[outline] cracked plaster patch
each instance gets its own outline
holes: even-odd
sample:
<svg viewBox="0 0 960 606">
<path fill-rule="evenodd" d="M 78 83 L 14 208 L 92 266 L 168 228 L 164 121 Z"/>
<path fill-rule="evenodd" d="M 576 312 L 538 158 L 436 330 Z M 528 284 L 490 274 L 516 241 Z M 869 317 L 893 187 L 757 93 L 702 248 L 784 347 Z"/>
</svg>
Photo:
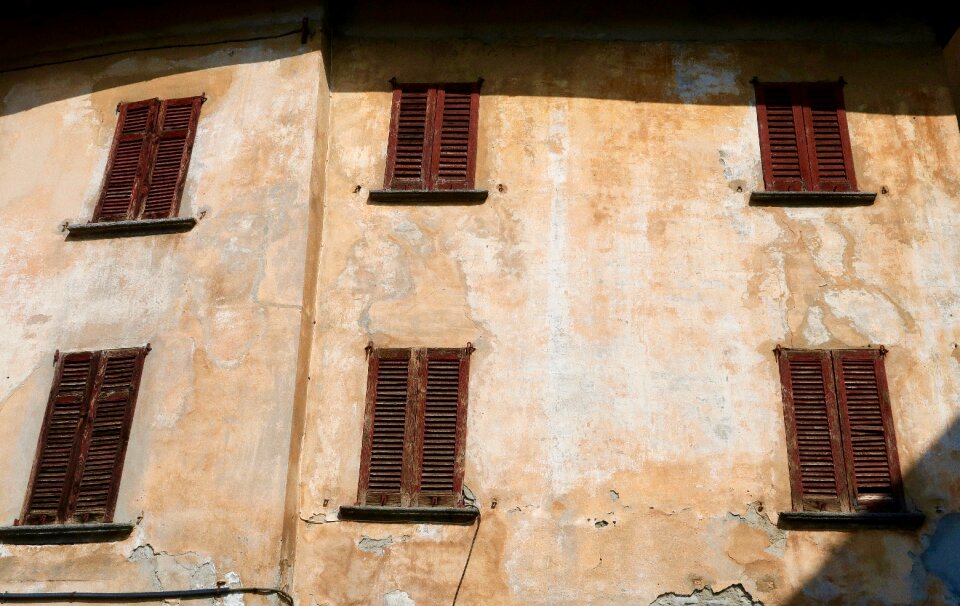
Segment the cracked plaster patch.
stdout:
<svg viewBox="0 0 960 606">
<path fill-rule="evenodd" d="M 762 510 L 762 504 L 758 502 L 754 502 L 747 505 L 747 510 L 744 515 L 728 512 L 728 519 L 732 519 L 762 532 L 766 535 L 769 545 L 763 550 L 778 557 L 783 557 L 786 545 L 786 531 L 782 530 L 776 526 Z"/>
</svg>

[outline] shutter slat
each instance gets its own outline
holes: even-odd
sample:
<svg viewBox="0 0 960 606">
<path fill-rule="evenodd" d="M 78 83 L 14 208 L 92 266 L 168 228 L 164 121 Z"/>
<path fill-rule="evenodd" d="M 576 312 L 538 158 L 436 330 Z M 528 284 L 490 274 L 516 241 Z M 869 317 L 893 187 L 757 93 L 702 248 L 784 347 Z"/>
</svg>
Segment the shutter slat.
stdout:
<svg viewBox="0 0 960 606">
<path fill-rule="evenodd" d="M 373 413 L 372 438 L 368 477 L 366 502 L 370 504 L 397 505 L 400 501 L 407 406 L 409 359 L 379 359 L 376 381 L 376 390 Z"/>
<path fill-rule="evenodd" d="M 158 106 L 156 99 L 121 105 L 117 127 L 99 200 L 94 216 L 94 221 L 115 221 L 133 218 L 142 187 L 150 150 L 150 139 L 155 123 Z"/>
<path fill-rule="evenodd" d="M 39 444 L 38 453 L 24 515 L 25 522 L 31 524 L 54 523 L 62 520 L 69 488 L 70 473 L 75 452 L 79 444 L 81 426 L 84 414 L 84 398 L 93 379 L 94 367 L 94 358 L 90 353 L 64 354 L 60 363 L 59 382 L 54 386 Z"/>
<path fill-rule="evenodd" d="M 178 210 L 186 175 L 202 101 L 200 97 L 164 101 L 160 111 L 160 127 L 142 213 L 142 218 L 161 218 L 175 216 Z"/>
<path fill-rule="evenodd" d="M 84 456 L 83 466 L 79 473 L 80 481 L 72 518 L 82 521 L 106 521 L 112 513 L 112 505 L 119 482 L 119 472 L 122 467 L 122 458 L 128 436 L 137 377 L 138 364 L 142 355 L 139 350 L 124 350 L 115 352 L 104 352 L 104 368 L 97 393 L 93 397 L 91 416 L 91 428 Z"/>
<path fill-rule="evenodd" d="M 844 139 L 845 124 L 841 125 L 842 99 L 840 85 L 835 83 L 827 84 L 810 84 L 805 87 L 806 97 L 807 135 L 810 142 L 811 164 L 813 173 L 810 188 L 825 191 L 853 191 L 851 170 L 852 164 L 849 159 L 848 144 Z"/>
<path fill-rule="evenodd" d="M 433 95 L 433 91 L 416 89 L 408 90 L 395 90 L 393 126 L 391 128 L 391 146 L 387 179 L 388 187 L 392 189 L 422 189 L 426 187 L 425 174 L 428 169 L 427 162 L 429 106 Z"/>
<path fill-rule="evenodd" d="M 806 170 L 804 153 L 802 115 L 795 88 L 791 85 L 757 84 L 757 104 L 765 184 L 767 191 L 787 191 L 804 189 L 804 178 Z"/>
<path fill-rule="evenodd" d="M 454 472 L 456 455 L 458 407 L 460 399 L 460 359 L 427 359 L 427 379 L 424 414 L 422 464 L 420 478 L 420 491 L 426 493 L 443 493 L 452 494 L 454 490 Z"/>
<path fill-rule="evenodd" d="M 843 474 L 844 468 L 840 437 L 838 414 L 829 354 L 822 351 L 810 351 L 782 350 L 780 354 L 780 369 L 790 455 L 794 510 L 826 510 L 837 511 L 845 509 L 849 500 Z"/>
<path fill-rule="evenodd" d="M 898 509 L 902 502 L 899 469 L 883 366 L 882 354 L 876 350 L 850 350 L 834 352 L 834 362 L 848 465 L 857 509 Z"/>
</svg>

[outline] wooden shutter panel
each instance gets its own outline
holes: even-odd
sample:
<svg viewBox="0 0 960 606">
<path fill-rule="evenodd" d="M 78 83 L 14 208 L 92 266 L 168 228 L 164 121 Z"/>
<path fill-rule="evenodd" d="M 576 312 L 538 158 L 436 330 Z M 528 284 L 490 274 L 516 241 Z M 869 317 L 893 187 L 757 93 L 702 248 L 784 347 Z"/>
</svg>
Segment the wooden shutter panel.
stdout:
<svg viewBox="0 0 960 606">
<path fill-rule="evenodd" d="M 833 352 L 833 364 L 836 377 L 847 469 L 853 495 L 855 510 L 901 510 L 903 505 L 902 485 L 887 385 L 883 362 L 883 352 L 879 350 L 843 350 Z"/>
<path fill-rule="evenodd" d="M 373 505 L 400 505 L 407 431 L 407 411 L 411 387 L 409 378 L 411 362 L 410 350 L 374 350 L 370 353 L 361 477 L 359 494 L 361 503 Z"/>
<path fill-rule="evenodd" d="M 178 212 L 191 152 L 196 132 L 203 96 L 163 101 L 159 113 L 157 135 L 151 160 L 151 167 L 141 218 L 161 218 L 175 216 Z"/>
<path fill-rule="evenodd" d="M 115 221 L 133 218 L 141 197 L 151 149 L 151 134 L 155 127 L 156 118 L 159 107 L 159 100 L 153 99 L 133 103 L 121 104 L 118 123 L 107 168 L 104 182 L 94 217 L 94 221 Z"/>
<path fill-rule="evenodd" d="M 435 136 L 433 144 L 433 187 L 437 189 L 472 189 L 474 185 L 475 162 L 479 97 L 479 84 L 473 85 L 447 85 L 438 89 L 434 125 Z"/>
<path fill-rule="evenodd" d="M 800 90 L 796 85 L 756 83 L 758 121 L 765 188 L 769 191 L 802 191 L 809 172 Z"/>
<path fill-rule="evenodd" d="M 406 85 L 402 87 L 394 84 L 390 134 L 389 139 L 385 182 L 388 189 L 426 189 L 431 171 L 431 155 L 433 132 L 431 119 L 434 114 L 434 108 L 436 101 L 436 89 L 423 85 Z"/>
<path fill-rule="evenodd" d="M 79 446 L 82 423 L 86 415 L 86 406 L 95 371 L 95 356 L 91 352 L 64 354 L 59 361 L 38 444 L 37 454 L 22 518 L 24 524 L 42 524 L 58 522 L 64 519 Z"/>
<path fill-rule="evenodd" d="M 845 478 L 840 429 L 830 354 L 825 351 L 780 350 L 779 362 L 790 465 L 793 506 L 795 511 L 838 511 L 849 510 L 849 493 Z"/>
<path fill-rule="evenodd" d="M 804 118 L 806 129 L 806 136 L 811 167 L 811 176 L 808 189 L 823 191 L 854 191 L 856 187 L 852 163 L 852 157 L 843 100 L 841 83 L 812 83 L 805 86 Z"/>
<path fill-rule="evenodd" d="M 135 404 L 145 351 L 144 349 L 102 351 L 94 392 L 91 397 L 88 428 L 85 433 L 78 465 L 78 486 L 71 504 L 72 518 L 78 521 L 111 521 L 113 515 Z"/>
<path fill-rule="evenodd" d="M 423 505 L 457 506 L 462 504 L 462 489 L 469 355 L 469 350 L 426 350 L 426 385 L 423 412 L 423 429 L 418 488 L 418 504 Z"/>
</svg>

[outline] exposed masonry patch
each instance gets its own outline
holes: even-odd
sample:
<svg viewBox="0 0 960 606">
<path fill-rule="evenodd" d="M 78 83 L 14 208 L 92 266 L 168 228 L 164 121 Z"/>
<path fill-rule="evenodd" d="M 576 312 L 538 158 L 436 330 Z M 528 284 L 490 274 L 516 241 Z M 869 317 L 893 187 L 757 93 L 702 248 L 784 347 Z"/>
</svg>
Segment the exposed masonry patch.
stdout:
<svg viewBox="0 0 960 606">
<path fill-rule="evenodd" d="M 786 544 L 786 531 L 779 529 L 763 511 L 763 506 L 761 502 L 757 501 L 747 505 L 747 510 L 745 515 L 739 515 L 728 511 L 728 519 L 735 520 L 762 531 L 767 535 L 770 545 L 765 551 L 771 554 L 779 557 L 783 557 Z"/>
<path fill-rule="evenodd" d="M 748 592 L 739 584 L 734 584 L 715 594 L 709 586 L 688 595 L 670 593 L 660 594 L 649 606 L 689 606 L 693 605 L 714 606 L 763 606 L 762 601 L 754 601 Z"/>
<path fill-rule="evenodd" d="M 414 600 L 410 598 L 407 593 L 399 590 L 394 590 L 384 595 L 384 606 L 415 606 Z"/>
<path fill-rule="evenodd" d="M 395 538 L 391 535 L 381 539 L 372 538 L 364 535 L 358 543 L 358 548 L 363 551 L 375 554 L 379 556 L 384 555 L 386 549 L 394 544 L 408 541 L 411 538 L 410 535 L 405 535 Z"/>
<path fill-rule="evenodd" d="M 204 588 L 214 586 L 217 580 L 216 569 L 211 559 L 192 551 L 176 554 L 172 554 L 162 551 L 156 551 L 149 543 L 135 548 L 127 559 L 132 562 L 145 564 L 151 568 L 154 578 L 153 583 L 158 590 L 167 587 L 181 587 L 188 584 L 191 588 Z"/>
</svg>

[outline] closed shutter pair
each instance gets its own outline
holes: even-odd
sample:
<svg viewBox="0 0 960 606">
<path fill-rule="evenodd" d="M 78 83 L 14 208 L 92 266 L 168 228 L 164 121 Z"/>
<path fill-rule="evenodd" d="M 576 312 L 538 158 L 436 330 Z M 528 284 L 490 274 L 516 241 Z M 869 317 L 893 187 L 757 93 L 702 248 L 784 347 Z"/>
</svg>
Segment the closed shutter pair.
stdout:
<svg viewBox="0 0 960 606">
<path fill-rule="evenodd" d="M 394 87 L 385 181 L 385 188 L 392 190 L 467 190 L 474 188 L 478 112 L 480 83 L 434 84 L 398 84 L 394 82 Z"/>
<path fill-rule="evenodd" d="M 60 356 L 39 442 L 27 498 L 19 524 L 36 524 L 78 522 L 108 522 L 112 520 L 143 364 L 148 347 L 101 351 L 68 353 Z"/>
<path fill-rule="evenodd" d="M 883 360 L 884 350 L 778 350 L 791 476 L 794 511 L 900 511 L 904 505 L 899 462 Z"/>
<path fill-rule="evenodd" d="M 175 216 L 178 212 L 203 97 L 166 100 L 153 99 L 120 105 L 118 123 L 102 189 L 93 220 L 97 222 L 165 218 Z"/>
<path fill-rule="evenodd" d="M 469 362 L 473 347 L 442 349 L 370 349 L 366 407 L 358 502 L 365 505 L 421 506 L 463 506 L 462 494 Z"/>
<path fill-rule="evenodd" d="M 842 91 L 842 83 L 836 82 L 812 83 L 756 83 L 757 108 L 765 188 L 769 191 L 857 191 Z"/>
</svg>

